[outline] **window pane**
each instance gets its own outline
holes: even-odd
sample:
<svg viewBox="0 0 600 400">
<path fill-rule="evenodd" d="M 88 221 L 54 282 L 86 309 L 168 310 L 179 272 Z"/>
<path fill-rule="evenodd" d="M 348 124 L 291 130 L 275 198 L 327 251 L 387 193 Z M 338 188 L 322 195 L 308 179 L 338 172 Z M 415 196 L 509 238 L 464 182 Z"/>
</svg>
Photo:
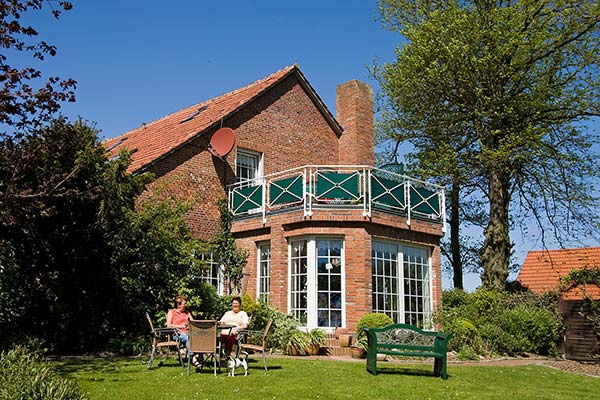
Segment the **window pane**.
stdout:
<svg viewBox="0 0 600 400">
<path fill-rule="evenodd" d="M 342 321 L 342 316 L 341 311 L 332 310 L 330 314 L 330 327 L 341 327 Z"/>
<path fill-rule="evenodd" d="M 318 295 L 318 307 L 321 308 L 327 308 L 329 307 L 328 296 L 326 292 L 319 292 Z"/>
<path fill-rule="evenodd" d="M 342 302 L 341 301 L 341 293 L 331 293 L 330 298 L 330 307 L 334 309 L 341 309 Z"/>
<path fill-rule="evenodd" d="M 327 291 L 329 288 L 329 280 L 327 276 L 328 275 L 320 275 L 318 278 L 318 290 L 323 291 Z"/>
<path fill-rule="evenodd" d="M 341 291 L 341 275 L 331 275 L 330 280 L 330 288 L 333 290 L 337 290 Z"/>
</svg>

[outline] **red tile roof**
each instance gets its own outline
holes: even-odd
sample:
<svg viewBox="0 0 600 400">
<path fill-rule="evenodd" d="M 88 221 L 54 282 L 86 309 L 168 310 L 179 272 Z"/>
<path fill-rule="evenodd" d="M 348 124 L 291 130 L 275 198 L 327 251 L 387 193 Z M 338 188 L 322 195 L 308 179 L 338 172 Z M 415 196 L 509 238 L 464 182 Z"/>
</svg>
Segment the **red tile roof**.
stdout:
<svg viewBox="0 0 600 400">
<path fill-rule="evenodd" d="M 565 276 L 573 269 L 591 268 L 600 266 L 600 247 L 590 247 L 588 248 L 564 249 L 558 250 L 530 251 L 525 258 L 517 279 L 522 285 L 526 286 L 532 291 L 536 293 L 542 293 L 548 291 L 558 290 L 560 277 Z M 600 299 L 600 288 L 594 285 L 588 285 L 585 287 L 574 288 L 563 294 L 563 298 L 567 300 L 582 299 L 583 289 L 591 297 L 595 299 Z"/>
<path fill-rule="evenodd" d="M 328 122 L 337 133 L 341 135 L 342 129 L 296 65 L 291 65 L 244 87 L 194 105 L 161 118 L 114 138 L 106 140 L 104 144 L 111 156 L 117 155 L 121 149 L 127 149 L 132 152 L 132 163 L 127 171 L 131 172 L 141 170 L 163 156 L 173 151 L 217 124 L 235 112 L 291 74 L 295 74 L 303 87 L 321 111 Z"/>
</svg>

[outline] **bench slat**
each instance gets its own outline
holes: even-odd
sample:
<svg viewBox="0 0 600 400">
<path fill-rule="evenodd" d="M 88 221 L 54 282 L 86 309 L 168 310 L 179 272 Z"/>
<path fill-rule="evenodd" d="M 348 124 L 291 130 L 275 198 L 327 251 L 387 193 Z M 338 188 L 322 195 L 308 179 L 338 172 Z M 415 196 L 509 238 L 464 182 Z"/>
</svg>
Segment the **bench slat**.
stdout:
<svg viewBox="0 0 600 400">
<path fill-rule="evenodd" d="M 377 345 L 377 349 L 396 349 L 405 350 L 426 351 L 430 351 L 435 350 L 435 346 L 420 346 L 400 345 L 396 345 L 388 343 L 384 344 L 378 343 Z"/>
</svg>

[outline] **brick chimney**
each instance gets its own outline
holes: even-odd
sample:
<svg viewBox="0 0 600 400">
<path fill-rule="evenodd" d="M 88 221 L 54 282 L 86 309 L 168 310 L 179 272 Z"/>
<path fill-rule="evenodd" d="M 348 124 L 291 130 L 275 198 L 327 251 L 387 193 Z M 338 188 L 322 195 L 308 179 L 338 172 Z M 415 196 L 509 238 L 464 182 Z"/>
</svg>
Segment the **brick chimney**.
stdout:
<svg viewBox="0 0 600 400">
<path fill-rule="evenodd" d="M 357 80 L 354 80 L 338 85 L 336 93 L 336 108 L 337 120 L 345 130 L 339 140 L 339 161 L 341 165 L 374 165 L 374 122 L 373 99 L 372 88 L 367 84 Z"/>
</svg>

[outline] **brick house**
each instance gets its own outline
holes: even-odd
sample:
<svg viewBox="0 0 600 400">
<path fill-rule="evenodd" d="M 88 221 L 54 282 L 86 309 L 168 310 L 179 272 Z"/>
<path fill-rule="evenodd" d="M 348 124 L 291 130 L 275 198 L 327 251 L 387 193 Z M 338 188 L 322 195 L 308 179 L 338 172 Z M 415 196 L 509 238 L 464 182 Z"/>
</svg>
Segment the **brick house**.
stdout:
<svg viewBox="0 0 600 400">
<path fill-rule="evenodd" d="M 596 301 L 600 300 L 600 288 L 594 285 L 577 286 L 565 291 L 560 291 L 560 278 L 566 276 L 573 269 L 579 269 L 592 268 L 600 266 L 600 247 L 537 251 L 531 251 L 527 254 L 517 278 L 519 283 L 533 292 L 539 294 L 547 292 L 560 292 L 559 306 L 566 328 L 559 350 L 565 354 L 566 358 L 583 360 L 597 358 L 600 354 L 599 342 L 592 323 L 583 316 L 590 306 L 584 299 L 584 294 Z"/>
<path fill-rule="evenodd" d="M 238 245 L 248 251 L 244 290 L 251 295 L 265 300 L 276 309 L 294 314 L 306 327 L 346 327 L 353 330 L 360 316 L 372 311 L 385 312 L 396 321 L 428 326 L 433 312 L 441 302 L 440 238 L 444 235 L 444 194 L 442 188 L 401 175 L 396 171 L 374 167 L 373 97 L 371 88 L 365 82 L 351 81 L 338 86 L 336 100 L 337 117 L 333 116 L 295 64 L 244 87 L 176 112 L 107 141 L 106 146 L 113 155 L 125 147 L 133 154 L 130 172 L 151 171 L 157 179 L 148 189 L 162 185 L 182 199 L 197 195 L 198 205 L 186 218 L 198 238 L 209 240 L 217 233 L 219 222 L 217 199 L 227 197 L 234 216 L 232 229 Z M 236 140 L 231 152 L 214 150 L 210 140 L 226 130 Z M 223 291 L 219 262 L 207 254 L 211 267 L 204 278 Z"/>
</svg>

